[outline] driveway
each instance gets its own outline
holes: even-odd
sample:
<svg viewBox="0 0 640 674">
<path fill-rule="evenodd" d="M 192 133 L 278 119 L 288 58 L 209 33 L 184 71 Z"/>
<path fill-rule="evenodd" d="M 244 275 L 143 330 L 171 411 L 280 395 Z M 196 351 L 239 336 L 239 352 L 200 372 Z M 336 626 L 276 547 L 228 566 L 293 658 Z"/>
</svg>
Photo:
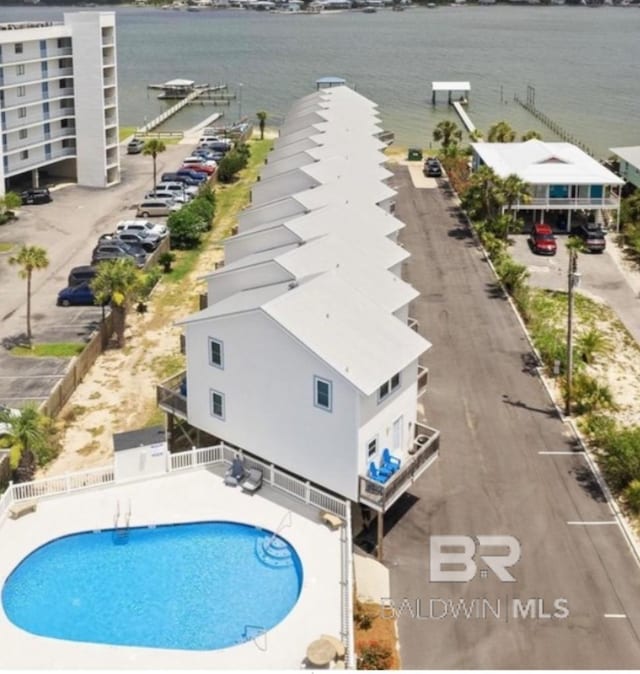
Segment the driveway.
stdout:
<svg viewBox="0 0 640 674">
<path fill-rule="evenodd" d="M 49 265 L 45 270 L 34 272 L 32 295 L 32 329 L 35 341 L 44 342 L 82 341 L 87 338 L 99 323 L 102 313 L 99 307 L 56 307 L 57 292 L 67 285 L 66 280 L 71 267 L 90 264 L 91 253 L 100 234 L 113 231 L 118 220 L 135 218 L 135 205 L 153 185 L 152 159 L 142 155 L 126 155 L 123 144 L 121 150 L 122 183 L 110 189 L 83 188 L 73 184 L 62 185 L 52 190 L 53 200 L 50 204 L 24 207 L 20 210 L 19 219 L 0 228 L 0 243 L 15 243 L 14 252 L 20 244 L 39 245 L 47 250 Z M 11 356 L 6 348 L 0 348 L 0 402 L 16 407 L 29 400 L 40 401 L 47 398 L 51 390 L 64 373 L 68 359 L 27 359 Z M 26 332 L 26 282 L 19 277 L 17 268 L 8 265 L 9 253 L 0 254 L 0 343 L 9 348 L 17 337 Z M 189 152 L 197 138 L 190 137 L 178 145 L 167 145 L 167 150 L 157 157 L 158 180 L 163 171 L 174 170 Z"/>
<path fill-rule="evenodd" d="M 442 432 L 441 457 L 387 516 L 384 559 L 391 573 L 391 593 L 398 619 L 402 666 L 409 669 L 480 668 L 635 668 L 640 660 L 640 570 L 577 446 L 555 414 L 540 380 L 527 367 L 530 351 L 524 335 L 507 302 L 496 291 L 490 270 L 476 247 L 444 187 L 415 189 L 405 168 L 396 167 L 392 186 L 398 190 L 397 214 L 406 224 L 400 238 L 411 254 L 403 274 L 421 293 L 410 313 L 419 320 L 421 331 L 434 345 L 424 359 L 430 370 L 429 388 L 423 399 L 427 421 Z M 430 582 L 430 535 L 501 535 L 515 537 L 521 546 L 520 558 L 508 569 L 516 582 L 501 582 L 488 565 L 477 558 L 478 572 L 467 582 Z M 501 555 L 506 549 L 485 547 L 480 553 Z"/>
</svg>

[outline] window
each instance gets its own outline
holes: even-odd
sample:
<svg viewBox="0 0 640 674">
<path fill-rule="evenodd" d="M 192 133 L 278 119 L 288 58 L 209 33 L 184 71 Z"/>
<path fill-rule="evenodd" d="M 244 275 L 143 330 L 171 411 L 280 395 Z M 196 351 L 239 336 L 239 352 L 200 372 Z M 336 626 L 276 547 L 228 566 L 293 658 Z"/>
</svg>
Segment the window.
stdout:
<svg viewBox="0 0 640 674">
<path fill-rule="evenodd" d="M 61 128 L 67 128 L 69 125 L 69 120 L 67 119 L 62 119 L 60 123 L 61 124 Z"/>
<path fill-rule="evenodd" d="M 314 404 L 315 406 L 328 411 L 332 411 L 332 382 L 314 376 Z"/>
<path fill-rule="evenodd" d="M 223 369 L 224 368 L 223 351 L 223 343 L 220 341 L 209 337 L 209 361 L 210 365 Z"/>
<path fill-rule="evenodd" d="M 15 46 L 15 53 L 18 54 L 22 54 L 23 52 L 23 43 L 16 43 Z"/>
<path fill-rule="evenodd" d="M 384 399 L 400 386 L 400 373 L 396 373 L 390 380 L 386 382 L 379 388 L 378 395 L 378 402 L 380 402 Z"/>
<path fill-rule="evenodd" d="M 28 133 L 27 129 L 20 129 L 19 132 L 19 139 L 26 139 L 28 135 Z"/>
<path fill-rule="evenodd" d="M 370 459 L 376 454 L 377 450 L 378 439 L 377 436 L 376 437 L 369 441 L 367 445 L 367 458 Z"/>
<path fill-rule="evenodd" d="M 26 107 L 20 107 L 18 110 L 18 117 L 21 118 L 25 118 L 27 115 L 27 111 Z"/>
<path fill-rule="evenodd" d="M 19 86 L 17 92 L 17 96 L 20 97 L 24 97 L 26 93 L 26 87 L 24 86 Z"/>
<path fill-rule="evenodd" d="M 29 155 L 29 154 L 28 150 L 24 150 L 20 152 L 20 158 L 21 160 L 25 160 L 28 159 Z"/>
<path fill-rule="evenodd" d="M 59 80 L 59 88 L 61 89 L 65 89 L 67 86 L 67 80 L 63 78 Z"/>
<path fill-rule="evenodd" d="M 224 420 L 225 416 L 224 401 L 224 395 L 219 392 L 214 390 L 210 390 L 211 398 L 211 415 L 220 419 Z"/>
<path fill-rule="evenodd" d="M 16 67 L 16 73 L 19 77 L 20 76 L 25 74 L 25 65 L 23 64 L 18 64 Z"/>
</svg>

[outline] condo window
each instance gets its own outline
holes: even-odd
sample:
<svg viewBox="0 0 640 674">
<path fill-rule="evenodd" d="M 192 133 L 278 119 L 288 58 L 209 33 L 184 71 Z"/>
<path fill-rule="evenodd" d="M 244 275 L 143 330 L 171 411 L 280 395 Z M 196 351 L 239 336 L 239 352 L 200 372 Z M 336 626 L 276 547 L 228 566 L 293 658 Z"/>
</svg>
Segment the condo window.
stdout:
<svg viewBox="0 0 640 674">
<path fill-rule="evenodd" d="M 376 454 L 377 450 L 378 438 L 376 437 L 374 438 L 368 442 L 367 447 L 367 458 L 371 458 L 372 456 Z"/>
<path fill-rule="evenodd" d="M 60 123 L 61 124 L 61 128 L 67 128 L 69 125 L 69 120 L 67 119 L 62 119 Z"/>
<path fill-rule="evenodd" d="M 65 89 L 67 86 L 67 80 L 63 78 L 59 80 L 59 88 L 61 89 Z"/>
<path fill-rule="evenodd" d="M 21 160 L 25 160 L 28 159 L 29 155 L 29 154 L 28 150 L 24 150 L 20 152 L 20 158 Z"/>
<path fill-rule="evenodd" d="M 25 74 L 25 65 L 23 64 L 18 64 L 16 67 L 16 73 L 19 77 L 20 76 Z"/>
<path fill-rule="evenodd" d="M 378 402 L 383 400 L 395 390 L 400 386 L 400 373 L 396 373 L 390 380 L 386 382 L 379 388 L 378 395 Z"/>
<path fill-rule="evenodd" d="M 26 139 L 28 135 L 28 130 L 26 129 L 20 129 L 19 132 L 19 139 Z"/>
<path fill-rule="evenodd" d="M 314 402 L 315 406 L 328 411 L 332 411 L 332 383 L 329 381 L 318 377 L 314 377 L 314 387 L 315 391 L 314 398 Z"/>
<path fill-rule="evenodd" d="M 20 97 L 24 97 L 26 94 L 26 87 L 24 86 L 19 86 L 17 92 L 17 96 Z"/>
<path fill-rule="evenodd" d="M 16 43 L 15 46 L 15 53 L 18 54 L 22 54 L 23 52 L 23 43 Z"/>
<path fill-rule="evenodd" d="M 214 390 L 210 390 L 211 398 L 211 415 L 220 419 L 224 420 L 225 416 L 224 401 L 224 394 Z"/>
<path fill-rule="evenodd" d="M 209 337 L 209 361 L 210 365 L 217 367 L 222 369 L 224 366 L 223 357 L 223 343 L 220 341 Z"/>
<path fill-rule="evenodd" d="M 18 108 L 18 116 L 19 118 L 23 118 L 27 116 L 27 111 L 26 107 L 22 107 Z"/>
</svg>

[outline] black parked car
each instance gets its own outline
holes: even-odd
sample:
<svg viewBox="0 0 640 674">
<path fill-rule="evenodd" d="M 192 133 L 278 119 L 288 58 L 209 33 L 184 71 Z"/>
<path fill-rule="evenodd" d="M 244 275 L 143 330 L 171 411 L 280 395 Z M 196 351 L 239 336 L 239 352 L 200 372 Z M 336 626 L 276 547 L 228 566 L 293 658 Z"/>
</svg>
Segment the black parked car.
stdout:
<svg viewBox="0 0 640 674">
<path fill-rule="evenodd" d="M 97 273 L 97 269 L 92 266 L 79 266 L 71 269 L 68 278 L 68 286 L 73 287 L 84 284 L 87 284 L 94 279 Z"/>
<path fill-rule="evenodd" d="M 92 266 L 102 261 L 124 258 L 129 258 L 133 260 L 137 267 L 142 268 L 146 260 L 146 253 L 140 248 L 135 249 L 130 245 L 124 242 L 104 241 L 97 245 L 92 254 Z"/>
<path fill-rule="evenodd" d="M 35 188 L 33 189 L 25 190 L 20 194 L 23 205 L 44 204 L 53 201 L 48 188 Z"/>
<path fill-rule="evenodd" d="M 580 225 L 580 226 L 572 231 L 573 234 L 581 238 L 583 241 L 584 246 L 587 251 L 595 253 L 602 253 L 606 247 L 605 232 L 599 227 L 591 223 Z"/>
<path fill-rule="evenodd" d="M 432 177 L 442 177 L 442 171 L 440 163 L 437 159 L 433 158 L 427 158 L 424 163 L 423 172 L 425 176 Z"/>
</svg>

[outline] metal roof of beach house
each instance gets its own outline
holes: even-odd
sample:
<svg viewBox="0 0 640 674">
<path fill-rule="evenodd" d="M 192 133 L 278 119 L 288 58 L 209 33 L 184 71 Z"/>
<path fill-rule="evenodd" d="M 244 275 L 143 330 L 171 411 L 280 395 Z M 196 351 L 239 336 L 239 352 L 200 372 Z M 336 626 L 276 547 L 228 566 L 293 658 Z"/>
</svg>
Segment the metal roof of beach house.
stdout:
<svg viewBox="0 0 640 674">
<path fill-rule="evenodd" d="M 564 142 L 545 142 L 535 139 L 524 142 L 504 143 L 471 143 L 475 153 L 502 178 L 514 173 L 529 184 L 576 184 L 596 185 L 600 184 L 615 185 L 623 184 L 625 182 L 575 145 Z"/>
<path fill-rule="evenodd" d="M 638 169 L 640 169 L 640 146 L 628 146 L 622 147 L 610 148 L 610 151 L 619 157 L 624 161 Z"/>
</svg>

